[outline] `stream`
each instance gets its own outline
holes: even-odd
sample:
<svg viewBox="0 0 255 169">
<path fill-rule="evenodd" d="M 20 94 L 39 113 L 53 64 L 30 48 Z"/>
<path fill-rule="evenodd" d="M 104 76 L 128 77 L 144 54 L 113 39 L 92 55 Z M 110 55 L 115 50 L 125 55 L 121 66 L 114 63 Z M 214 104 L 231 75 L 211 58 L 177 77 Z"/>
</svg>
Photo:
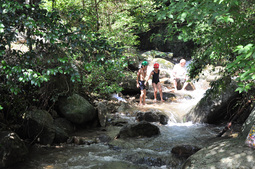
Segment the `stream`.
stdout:
<svg viewBox="0 0 255 169">
<path fill-rule="evenodd" d="M 134 106 L 131 108 L 142 111 L 153 109 L 164 111 L 169 117 L 168 125 L 161 125 L 158 123 L 152 123 L 159 127 L 160 131 L 160 135 L 154 137 L 146 138 L 143 137 L 139 138 L 115 139 L 114 138 L 122 127 L 120 126 L 108 126 L 103 129 L 99 128 L 93 129 L 88 129 L 74 134 L 76 135 L 85 136 L 89 139 L 94 139 L 95 137 L 106 136 L 110 138 L 110 141 L 82 145 L 70 144 L 55 146 L 47 146 L 43 147 L 38 145 L 31 146 L 31 153 L 26 161 L 18 165 L 18 168 L 23 169 L 84 169 L 86 168 L 93 169 L 158 169 L 181 168 L 181 166 L 185 161 L 185 159 L 177 157 L 171 153 L 172 148 L 179 145 L 191 145 L 201 148 L 211 143 L 216 140 L 215 136 L 221 131 L 224 126 L 216 126 L 205 124 L 194 124 L 191 122 L 185 122 L 182 117 L 200 100 L 205 91 L 196 90 L 194 91 L 179 91 L 175 92 L 176 100 L 169 102 L 161 102 L 153 103 L 152 100 L 145 100 L 148 104 L 142 107 Z M 118 116 L 129 121 L 135 121 L 134 117 L 130 117 L 124 113 L 119 113 Z M 193 97 L 187 99 L 184 95 L 188 95 Z"/>
</svg>

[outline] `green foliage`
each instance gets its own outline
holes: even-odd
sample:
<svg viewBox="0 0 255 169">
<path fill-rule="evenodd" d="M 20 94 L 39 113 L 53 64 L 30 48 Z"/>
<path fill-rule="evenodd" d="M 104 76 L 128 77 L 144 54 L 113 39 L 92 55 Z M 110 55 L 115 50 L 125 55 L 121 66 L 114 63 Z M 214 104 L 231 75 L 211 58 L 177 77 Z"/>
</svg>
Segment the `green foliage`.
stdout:
<svg viewBox="0 0 255 169">
<path fill-rule="evenodd" d="M 226 66 L 225 77 L 236 77 L 239 87 L 238 92 L 248 92 L 254 85 L 254 75 L 255 69 L 250 66 L 254 64 L 254 46 L 255 34 L 254 26 L 255 4 L 249 0 L 219 0 L 209 1 L 193 0 L 189 1 L 183 0 L 107 0 L 46 0 L 40 5 L 29 5 L 10 0 L 0 1 L 0 66 L 1 90 L 0 109 L 10 110 L 13 105 L 9 103 L 10 98 L 17 106 L 13 111 L 17 112 L 29 106 L 39 104 L 47 108 L 50 101 L 57 101 L 58 96 L 66 94 L 72 89 L 82 91 L 88 95 L 97 95 L 97 97 L 106 97 L 109 93 L 122 91 L 118 84 L 123 76 L 123 71 L 127 66 L 127 57 L 133 57 L 128 52 L 139 44 L 138 34 L 148 31 L 158 25 L 167 25 L 168 32 L 161 32 L 152 35 L 150 39 L 164 40 L 193 41 L 197 47 L 192 57 L 193 61 L 190 67 L 190 77 L 195 78 L 207 64 Z M 59 86 L 55 83 L 62 77 L 64 85 Z M 75 86 L 79 86 L 78 90 Z"/>
<path fill-rule="evenodd" d="M 249 90 L 254 83 L 250 83 L 252 80 L 253 69 L 248 70 L 248 64 L 253 64 L 248 57 L 251 57 L 253 50 L 250 46 L 255 44 L 255 34 L 254 29 L 255 21 L 254 17 L 255 13 L 255 3 L 249 0 L 217 0 L 211 1 L 191 0 L 193 1 L 178 0 L 162 1 L 156 0 L 155 4 L 159 9 L 156 15 L 158 21 L 168 23 L 169 32 L 168 35 L 170 40 L 176 34 L 180 40 L 187 41 L 191 40 L 198 46 L 192 57 L 193 58 L 193 62 L 190 67 L 190 74 L 191 78 L 195 78 L 207 64 L 226 66 L 230 68 L 226 73 L 226 76 L 234 76 L 239 72 L 240 78 L 236 79 L 239 81 L 239 87 L 237 90 L 241 92 Z M 240 50 L 236 50 L 240 45 L 249 48 L 249 53 L 244 53 L 240 54 Z M 247 64 L 247 68 L 243 66 Z M 246 44 L 251 44 L 247 46 Z"/>
<path fill-rule="evenodd" d="M 65 21 L 69 23 L 73 26 L 78 27 L 80 23 L 86 23 L 90 29 L 103 35 L 109 39 L 113 42 L 118 42 L 124 46 L 128 50 L 139 44 L 138 38 L 137 34 L 141 32 L 148 31 L 150 22 L 153 20 L 153 17 L 147 17 L 155 10 L 152 5 L 153 5 L 153 0 L 130 0 L 126 1 L 120 0 L 121 1 L 109 0 L 89 0 L 85 1 L 81 0 L 55 0 L 55 9 L 60 11 L 61 16 Z M 44 3 L 43 7 L 48 10 L 52 10 L 52 5 L 50 0 L 44 0 L 48 3 Z"/>
<path fill-rule="evenodd" d="M 30 106 L 35 106 L 43 108 L 50 108 L 57 100 L 58 96 L 65 95 L 69 92 L 82 92 L 88 94 L 96 93 L 100 97 L 106 97 L 109 93 L 122 91 L 118 84 L 122 76 L 122 70 L 126 67 L 125 58 L 122 54 L 122 46 L 118 43 L 108 40 L 97 32 L 90 28 L 90 24 L 81 21 L 78 26 L 75 22 L 70 22 L 57 11 L 48 11 L 36 5 L 21 4 L 14 1 L 0 1 L 0 11 L 1 15 L 0 24 L 0 77 L 2 81 L 0 84 L 1 92 L 1 96 L 0 103 L 6 112 L 6 117 L 9 112 L 13 115 L 26 109 Z M 75 15 L 72 16 L 72 20 L 78 20 L 81 15 L 80 11 L 76 11 Z M 65 13 L 70 15 L 75 11 L 66 9 Z M 59 79 L 65 79 L 60 86 L 61 80 Z M 75 86 L 81 86 L 81 88 L 73 87 Z M 12 104 L 8 98 L 11 98 Z"/>
<path fill-rule="evenodd" d="M 237 89 L 240 93 L 243 92 L 247 92 L 251 89 L 252 89 L 255 83 L 255 76 L 254 71 L 255 73 L 255 68 L 252 66 L 250 66 L 255 64 L 255 47 L 253 44 L 249 44 L 245 46 L 240 45 L 233 51 L 238 53 L 238 54 L 231 64 L 230 62 L 227 66 L 228 71 L 231 73 L 231 72 L 235 72 L 237 73 L 237 77 L 236 79 L 238 82 L 239 87 Z"/>
</svg>

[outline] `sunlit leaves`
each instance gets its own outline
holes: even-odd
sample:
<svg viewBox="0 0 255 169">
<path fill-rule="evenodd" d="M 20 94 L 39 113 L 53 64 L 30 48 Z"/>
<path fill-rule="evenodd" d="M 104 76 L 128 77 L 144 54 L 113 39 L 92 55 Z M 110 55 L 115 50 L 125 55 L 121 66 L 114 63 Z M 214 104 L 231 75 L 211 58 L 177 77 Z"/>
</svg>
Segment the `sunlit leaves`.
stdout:
<svg viewBox="0 0 255 169">
<path fill-rule="evenodd" d="M 96 92 L 101 93 L 104 87 L 94 87 L 95 83 L 111 85 L 116 83 L 118 78 L 122 76 L 121 72 L 127 65 L 122 57 L 122 45 L 114 40 L 110 41 L 92 28 L 89 23 L 80 22 L 81 16 L 89 16 L 94 19 L 93 14 L 85 15 L 79 6 L 71 3 L 68 5 L 76 8 L 68 8 L 59 4 L 64 11 L 60 14 L 56 11 L 47 11 L 34 6 L 17 4 L 17 8 L 13 10 L 16 6 L 11 1 L 1 2 L 7 8 L 6 13 L 10 12 L 10 17 L 6 17 L 1 20 L 0 27 L 1 33 L 8 38 L 8 43 L 16 41 L 15 33 L 23 33 L 27 39 L 27 44 L 31 46 L 30 51 L 23 52 L 14 51 L 13 54 L 18 60 L 17 64 L 10 62 L 7 57 L 1 64 L 1 75 L 5 76 L 7 80 L 6 88 L 9 88 L 10 92 L 17 94 L 23 92 L 23 86 L 29 86 L 35 90 L 52 81 L 51 80 L 60 75 L 67 75 L 72 83 L 78 83 L 82 82 L 85 91 Z M 133 23 L 132 17 L 126 17 L 121 23 L 122 25 L 117 29 L 121 30 L 124 25 L 128 22 Z M 101 79 L 92 76 L 96 72 L 100 73 L 103 78 Z M 74 24 L 68 21 L 70 15 L 72 22 L 77 19 L 80 21 Z M 108 91 L 121 90 L 113 85 L 111 90 L 107 89 Z M 21 8 L 21 12 L 14 14 L 13 11 Z M 13 22 L 18 29 L 13 29 Z M 88 1 L 84 1 L 86 6 L 90 3 Z M 126 33 L 130 33 L 128 28 L 127 26 Z M 13 36 L 8 36 L 11 32 Z M 93 4 L 95 1 L 89 1 Z M 69 14 L 67 17 L 63 14 Z M 122 39 L 126 39 L 124 35 Z M 103 93 L 107 93 L 105 90 Z"/>
<path fill-rule="evenodd" d="M 187 16 L 187 12 L 185 12 L 181 13 L 178 17 L 178 19 L 182 22 L 184 22 L 185 21 Z"/>
<path fill-rule="evenodd" d="M 255 48 L 253 44 L 249 44 L 245 46 L 239 45 L 239 47 L 238 45 L 234 51 L 238 54 L 237 55 L 234 61 L 228 64 L 227 67 L 228 71 L 234 74 L 237 74 L 238 72 L 238 75 L 236 79 L 239 83 L 238 84 L 239 86 L 237 90 L 240 92 L 246 91 L 244 92 L 246 92 L 251 89 L 251 88 L 255 83 L 255 67 L 251 65 L 255 65 L 255 59 L 254 61 L 255 52 Z"/>
<path fill-rule="evenodd" d="M 229 23 L 233 23 L 234 21 L 234 19 L 229 16 L 225 15 L 227 16 L 220 16 L 216 18 L 217 23 L 218 22 L 222 22 L 223 24 L 223 22 L 227 23 L 231 22 Z"/>
<path fill-rule="evenodd" d="M 4 31 L 5 25 L 4 27 L 3 22 L 2 24 L 0 20 L 0 33 L 3 33 Z"/>
<path fill-rule="evenodd" d="M 220 0 L 206 1 L 194 0 L 190 1 L 178 0 L 180 1 L 170 0 L 169 3 L 161 3 L 157 0 L 158 9 L 158 20 L 164 21 L 169 24 L 169 37 L 178 34 L 178 39 L 185 41 L 192 40 L 198 47 L 194 53 L 193 58 L 193 62 L 190 66 L 190 77 L 196 77 L 201 72 L 205 65 L 209 64 L 217 66 L 219 65 L 224 66 L 227 64 L 227 69 L 226 76 L 231 76 L 240 75 L 235 79 L 240 82 L 238 91 L 249 91 L 253 85 L 255 69 L 250 65 L 254 65 L 254 61 L 255 56 L 254 51 L 255 38 L 254 29 L 255 22 L 254 18 L 255 10 L 255 6 L 254 2 L 245 0 L 246 1 L 236 0 Z M 169 19 L 164 19 L 165 13 L 175 14 Z M 164 14 L 160 17 L 159 15 Z"/>
</svg>

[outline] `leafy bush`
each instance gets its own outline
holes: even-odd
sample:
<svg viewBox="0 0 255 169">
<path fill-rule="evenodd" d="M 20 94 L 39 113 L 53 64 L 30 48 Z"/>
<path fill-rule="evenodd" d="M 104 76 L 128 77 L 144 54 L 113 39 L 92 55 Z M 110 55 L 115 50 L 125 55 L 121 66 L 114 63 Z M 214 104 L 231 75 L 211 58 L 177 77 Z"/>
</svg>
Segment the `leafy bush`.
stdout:
<svg viewBox="0 0 255 169">
<path fill-rule="evenodd" d="M 249 66 L 253 65 L 254 55 L 255 34 L 254 32 L 255 18 L 254 20 L 255 12 L 255 5 L 253 1 L 247 0 L 221 0 L 207 1 L 195 0 L 189 1 L 181 0 L 177 1 L 173 0 L 167 1 L 154 0 L 158 10 L 153 15 L 157 17 L 158 22 L 164 22 L 168 24 L 169 31 L 168 35 L 170 39 L 176 34 L 180 40 L 187 41 L 191 40 L 195 43 L 197 47 L 192 57 L 193 61 L 190 67 L 190 77 L 195 79 L 207 64 L 216 66 L 219 65 L 228 67 L 226 68 L 225 76 L 235 77 L 238 73 L 238 79 L 237 77 L 239 87 L 237 90 L 240 92 L 246 92 L 252 88 L 254 79 L 253 75 L 255 70 Z"/>
<path fill-rule="evenodd" d="M 0 1 L 0 11 L 1 15 L 0 24 L 0 75 L 1 81 L 0 85 L 1 91 L 0 108 L 5 112 L 5 116 L 13 117 L 32 106 L 50 109 L 57 100 L 58 96 L 66 95 L 72 92 L 82 92 L 89 96 L 94 93 L 101 97 L 107 97 L 108 93 L 118 92 L 122 89 L 118 85 L 119 81 L 122 76 L 122 70 L 126 67 L 125 58 L 122 54 L 122 48 L 119 43 L 110 42 L 103 36 L 90 30 L 88 25 L 80 23 L 79 27 L 75 27 L 61 18 L 58 12 L 54 11 L 50 12 L 39 7 L 38 4 L 33 5 L 23 4 L 10 0 Z"/>
</svg>

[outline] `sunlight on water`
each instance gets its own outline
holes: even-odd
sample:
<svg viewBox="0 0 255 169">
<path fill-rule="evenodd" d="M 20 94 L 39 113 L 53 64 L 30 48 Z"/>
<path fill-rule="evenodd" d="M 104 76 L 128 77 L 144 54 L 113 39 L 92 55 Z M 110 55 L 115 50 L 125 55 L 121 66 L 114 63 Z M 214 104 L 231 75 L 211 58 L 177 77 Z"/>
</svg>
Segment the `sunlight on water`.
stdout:
<svg viewBox="0 0 255 169">
<path fill-rule="evenodd" d="M 173 126 L 187 126 L 188 127 L 196 125 L 191 122 L 180 123 L 176 123 L 169 121 L 167 125 L 165 125 L 170 127 Z"/>
<path fill-rule="evenodd" d="M 72 147 L 65 148 L 61 151 L 56 151 L 51 154 L 44 155 L 45 163 L 39 160 L 35 161 L 31 160 L 31 167 L 26 166 L 21 169 L 31 169 L 40 166 L 48 166 L 42 168 L 52 168 L 56 169 L 61 168 L 80 169 L 85 168 L 96 169 L 100 168 L 109 169 L 118 168 L 139 169 L 143 168 L 148 169 L 155 169 L 180 168 L 181 161 L 177 162 L 175 157 L 173 157 L 171 151 L 174 146 L 185 145 L 189 145 L 201 147 L 209 142 L 211 137 L 215 137 L 218 131 L 217 127 L 204 124 L 195 124 L 190 121 L 186 122 L 185 120 L 185 116 L 200 100 L 204 96 L 205 90 L 199 88 L 194 91 L 176 91 L 173 93 L 176 97 L 174 100 L 162 102 L 159 101 L 155 103 L 150 100 L 146 100 L 147 105 L 140 107 L 133 106 L 131 112 L 135 109 L 144 112 L 150 111 L 155 112 L 160 111 L 169 117 L 168 124 L 164 125 L 155 122 L 154 124 L 159 127 L 160 131 L 159 135 L 150 138 L 144 137 L 121 139 L 113 139 L 117 135 L 110 132 L 117 133 L 122 127 L 111 126 L 106 129 L 105 134 L 107 134 L 111 137 L 111 141 L 106 144 L 77 145 Z M 136 122 L 135 117 L 127 115 L 128 113 L 119 112 L 119 113 L 114 114 L 119 118 L 127 121 Z M 123 98 L 119 97 L 116 93 L 111 96 L 121 102 L 128 102 Z M 95 137 L 98 137 L 98 133 L 95 132 Z M 194 85 L 199 86 L 199 83 Z"/>
</svg>

